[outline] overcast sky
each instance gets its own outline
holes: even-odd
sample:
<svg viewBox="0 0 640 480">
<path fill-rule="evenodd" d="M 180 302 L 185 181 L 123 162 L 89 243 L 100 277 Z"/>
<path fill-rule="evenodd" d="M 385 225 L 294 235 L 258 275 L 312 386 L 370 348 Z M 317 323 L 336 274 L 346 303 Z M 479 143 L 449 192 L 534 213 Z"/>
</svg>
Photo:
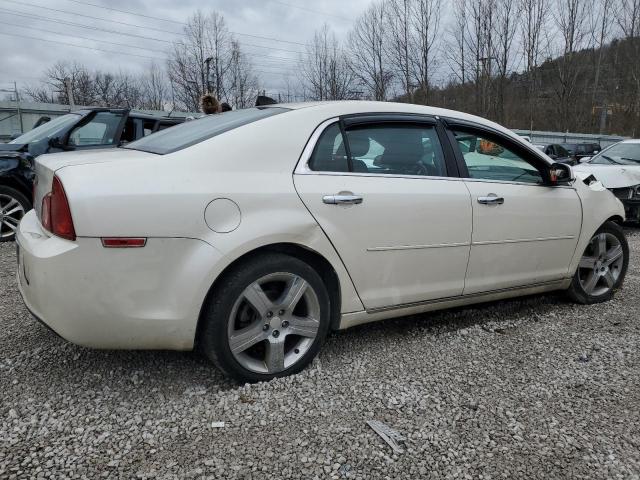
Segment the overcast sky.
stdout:
<svg viewBox="0 0 640 480">
<path fill-rule="evenodd" d="M 0 88 L 6 88 L 15 80 L 19 85 L 35 84 L 48 67 L 59 60 L 76 61 L 93 69 L 136 72 L 147 67 L 154 59 L 138 57 L 74 47 L 63 43 L 157 58 L 156 62 L 163 64 L 171 40 L 178 38 L 184 21 L 198 9 L 205 11 L 216 10 L 224 15 L 230 30 L 236 34 L 245 52 L 249 53 L 266 88 L 278 89 L 283 83 L 283 74 L 292 68 L 290 64 L 280 58 L 297 59 L 304 46 L 297 44 L 251 37 L 251 35 L 301 43 L 307 42 L 316 30 L 327 22 L 340 38 L 344 36 L 357 16 L 365 10 L 370 0 L 170 0 L 0 0 Z M 108 10 L 86 4 L 93 4 L 147 16 L 173 20 L 172 22 Z M 115 31 L 133 34 L 139 37 L 119 35 Z M 121 43 L 129 46 L 114 45 L 105 42 Z M 134 24 L 144 28 L 129 26 L 121 23 Z"/>
</svg>

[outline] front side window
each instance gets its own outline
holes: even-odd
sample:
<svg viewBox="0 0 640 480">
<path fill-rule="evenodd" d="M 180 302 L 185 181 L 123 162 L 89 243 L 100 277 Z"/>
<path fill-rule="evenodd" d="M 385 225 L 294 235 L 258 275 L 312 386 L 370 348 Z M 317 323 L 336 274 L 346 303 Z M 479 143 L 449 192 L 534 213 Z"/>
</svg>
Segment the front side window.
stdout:
<svg viewBox="0 0 640 480">
<path fill-rule="evenodd" d="M 121 124 L 123 113 L 105 112 L 97 112 L 89 122 L 72 130 L 69 136 L 69 145 L 78 147 L 104 145 L 114 145 L 119 133 L 118 129 Z"/>
<path fill-rule="evenodd" d="M 458 131 L 453 131 L 454 135 L 462 153 L 470 178 L 498 181 L 543 184 L 543 178 L 539 170 L 526 160 L 501 144 L 477 134 Z"/>
</svg>

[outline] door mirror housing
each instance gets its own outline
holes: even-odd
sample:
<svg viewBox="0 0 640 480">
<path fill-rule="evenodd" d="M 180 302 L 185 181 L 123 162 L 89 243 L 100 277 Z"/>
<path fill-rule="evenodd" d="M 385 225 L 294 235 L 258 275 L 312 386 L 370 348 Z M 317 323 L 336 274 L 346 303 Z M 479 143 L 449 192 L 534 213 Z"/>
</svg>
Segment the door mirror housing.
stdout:
<svg viewBox="0 0 640 480">
<path fill-rule="evenodd" d="M 591 156 L 587 156 L 579 159 L 579 163 L 588 163 L 592 158 Z"/>
<path fill-rule="evenodd" d="M 555 163 L 551 165 L 549 172 L 549 177 L 551 185 L 565 185 L 569 184 L 573 180 L 573 176 L 571 168 L 569 165 L 561 163 Z"/>
<path fill-rule="evenodd" d="M 74 147 L 67 145 L 62 142 L 61 141 L 59 137 L 54 137 L 49 139 L 49 147 L 65 151 L 74 150 Z"/>
</svg>

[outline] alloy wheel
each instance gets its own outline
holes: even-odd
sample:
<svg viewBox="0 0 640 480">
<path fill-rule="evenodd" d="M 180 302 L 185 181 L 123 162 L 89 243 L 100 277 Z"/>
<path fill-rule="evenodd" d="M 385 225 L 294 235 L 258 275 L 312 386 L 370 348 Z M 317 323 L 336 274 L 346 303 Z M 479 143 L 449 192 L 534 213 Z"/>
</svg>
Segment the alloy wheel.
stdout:
<svg viewBox="0 0 640 480">
<path fill-rule="evenodd" d="M 595 235 L 591 240 L 580 261 L 579 268 L 579 278 L 581 286 L 588 295 L 595 296 L 600 296 L 606 294 L 614 288 L 622 272 L 624 261 L 624 250 L 618 238 L 610 233 L 603 232 Z"/>
<path fill-rule="evenodd" d="M 228 342 L 231 352 L 238 363 L 251 372 L 275 374 L 289 368 L 300 360 L 313 344 L 320 326 L 320 305 L 317 294 L 307 281 L 297 275 L 290 273 L 275 273 L 265 276 L 250 284 L 237 299 L 232 309 L 228 323 Z"/>
<path fill-rule="evenodd" d="M 4 194 L 0 194 L 0 238 L 8 238 L 14 236 L 20 221 L 25 214 L 25 210 L 18 200 L 9 195 Z"/>
</svg>

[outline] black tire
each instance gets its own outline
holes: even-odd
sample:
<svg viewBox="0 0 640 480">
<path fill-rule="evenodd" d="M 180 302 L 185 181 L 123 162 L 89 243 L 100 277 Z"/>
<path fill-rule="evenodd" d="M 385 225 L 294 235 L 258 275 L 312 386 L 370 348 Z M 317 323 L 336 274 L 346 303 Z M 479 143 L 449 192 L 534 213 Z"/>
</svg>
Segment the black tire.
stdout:
<svg viewBox="0 0 640 480">
<path fill-rule="evenodd" d="M 574 301 L 581 304 L 594 304 L 609 301 L 613 296 L 616 290 L 622 286 L 628 268 L 629 258 L 629 246 L 621 226 L 611 221 L 607 221 L 592 237 L 593 238 L 602 233 L 611 234 L 619 241 L 623 254 L 623 259 L 619 274 L 612 288 L 605 292 L 597 295 L 590 294 L 584 289 L 580 279 L 580 267 L 576 271 L 571 284 L 567 292 L 570 298 Z M 591 247 L 587 246 L 587 250 Z"/>
<path fill-rule="evenodd" d="M 25 195 L 19 191 L 13 188 L 4 185 L 0 185 L 0 196 L 5 197 L 9 197 L 19 203 L 22 207 L 25 213 L 32 209 L 31 203 Z M 0 242 L 7 242 L 15 240 L 15 233 L 9 233 L 10 230 L 7 225 L 0 222 Z"/>
<path fill-rule="evenodd" d="M 281 253 L 268 253 L 248 259 L 235 267 L 217 282 L 215 289 L 208 296 L 201 315 L 198 342 L 198 348 L 226 375 L 238 381 L 251 383 L 269 380 L 297 373 L 304 369 L 317 355 L 329 330 L 331 301 L 326 287 L 319 274 L 306 263 L 296 258 Z M 293 365 L 276 373 L 259 373 L 243 366 L 236 358 L 231 350 L 228 330 L 234 306 L 241 299 L 245 289 L 265 276 L 282 273 L 291 274 L 300 277 L 308 283 L 317 299 L 320 315 L 317 333 L 308 349 Z"/>
</svg>

